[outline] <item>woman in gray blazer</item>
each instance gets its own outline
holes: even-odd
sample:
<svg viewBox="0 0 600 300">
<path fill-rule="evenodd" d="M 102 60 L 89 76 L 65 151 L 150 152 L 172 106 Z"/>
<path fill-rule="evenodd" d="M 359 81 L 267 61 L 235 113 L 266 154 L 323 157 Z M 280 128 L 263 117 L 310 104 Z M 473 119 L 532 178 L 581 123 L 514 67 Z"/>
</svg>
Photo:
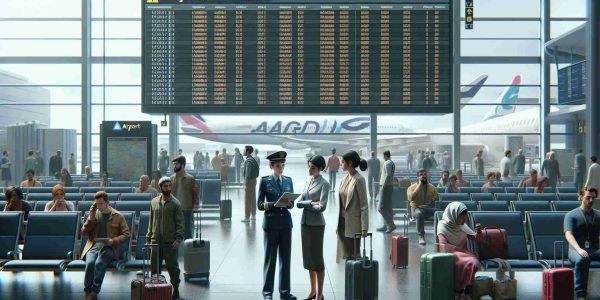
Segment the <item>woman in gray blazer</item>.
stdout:
<svg viewBox="0 0 600 300">
<path fill-rule="evenodd" d="M 355 255 L 355 251 L 360 247 L 360 238 L 353 238 L 358 233 L 366 236 L 369 224 L 369 212 L 366 183 L 365 178 L 355 169 L 359 167 L 361 171 L 367 170 L 367 162 L 359 156 L 356 151 L 349 151 L 342 156 L 342 169 L 348 173 L 341 181 L 339 191 L 339 204 L 340 210 L 337 230 L 338 242 L 336 262 L 339 262 L 341 258 L 348 259 L 353 259 Z"/>
<path fill-rule="evenodd" d="M 308 161 L 308 167 L 311 178 L 306 184 L 303 192 L 296 202 L 298 208 L 304 208 L 301 221 L 302 248 L 304 268 L 309 271 L 311 287 L 311 291 L 307 299 L 315 299 L 319 300 L 324 299 L 323 294 L 323 289 L 325 270 L 323 255 L 323 244 L 325 224 L 325 220 L 322 213 L 326 209 L 330 187 L 329 183 L 320 174 L 324 169 L 326 165 L 325 159 L 319 155 L 314 155 Z"/>
</svg>

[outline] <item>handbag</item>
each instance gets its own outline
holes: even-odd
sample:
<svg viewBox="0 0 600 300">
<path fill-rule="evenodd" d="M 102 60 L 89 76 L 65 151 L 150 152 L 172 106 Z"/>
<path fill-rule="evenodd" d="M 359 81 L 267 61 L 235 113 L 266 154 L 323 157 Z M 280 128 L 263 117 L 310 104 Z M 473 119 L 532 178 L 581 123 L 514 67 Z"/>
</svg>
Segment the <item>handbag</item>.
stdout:
<svg viewBox="0 0 600 300">
<path fill-rule="evenodd" d="M 517 300 L 517 281 L 514 277 L 515 272 L 511 270 L 510 264 L 506 261 L 502 259 L 491 259 L 498 263 L 499 267 L 496 272 L 496 278 L 494 281 L 493 285 L 492 300 Z M 508 273 L 508 276 L 505 274 Z"/>
<path fill-rule="evenodd" d="M 508 256 L 508 246 L 506 234 L 506 230 L 493 227 L 486 227 L 482 229 L 481 234 L 478 234 L 476 238 L 476 242 L 478 250 L 478 257 L 481 259 L 492 259 L 497 258 L 506 259 Z"/>
<path fill-rule="evenodd" d="M 479 300 L 483 296 L 488 295 L 492 295 L 494 286 L 494 278 L 487 276 L 476 276 L 474 283 L 471 288 L 469 296 L 475 300 Z"/>
</svg>

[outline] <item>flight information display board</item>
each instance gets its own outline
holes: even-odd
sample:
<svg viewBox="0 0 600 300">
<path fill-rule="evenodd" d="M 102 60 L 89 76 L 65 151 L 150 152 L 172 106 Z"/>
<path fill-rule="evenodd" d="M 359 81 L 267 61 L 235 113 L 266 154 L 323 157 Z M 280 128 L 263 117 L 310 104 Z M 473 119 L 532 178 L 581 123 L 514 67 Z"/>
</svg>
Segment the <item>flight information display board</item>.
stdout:
<svg viewBox="0 0 600 300">
<path fill-rule="evenodd" d="M 443 113 L 452 111 L 451 75 L 452 71 L 452 11 L 450 1 L 435 0 L 430 3 L 409 3 L 405 1 L 374 1 L 368 0 L 353 2 L 331 1 L 266 1 L 240 2 L 169 0 L 143 0 L 142 67 L 143 113 L 364 113 L 368 112 L 391 113 L 420 112 Z"/>
</svg>

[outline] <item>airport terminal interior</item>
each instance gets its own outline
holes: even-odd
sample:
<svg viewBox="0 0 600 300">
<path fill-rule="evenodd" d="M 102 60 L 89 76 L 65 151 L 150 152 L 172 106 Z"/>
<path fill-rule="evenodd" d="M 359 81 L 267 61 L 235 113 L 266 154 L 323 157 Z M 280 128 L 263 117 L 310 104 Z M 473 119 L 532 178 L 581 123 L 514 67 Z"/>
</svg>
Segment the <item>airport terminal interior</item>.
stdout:
<svg viewBox="0 0 600 300">
<path fill-rule="evenodd" d="M 220 300 L 283 299 L 560 299 L 600 299 L 599 212 L 600 166 L 595 161 L 600 152 L 600 0 L 87 0 L 1 0 L 0 9 L 0 299 L 205 299 Z"/>
</svg>

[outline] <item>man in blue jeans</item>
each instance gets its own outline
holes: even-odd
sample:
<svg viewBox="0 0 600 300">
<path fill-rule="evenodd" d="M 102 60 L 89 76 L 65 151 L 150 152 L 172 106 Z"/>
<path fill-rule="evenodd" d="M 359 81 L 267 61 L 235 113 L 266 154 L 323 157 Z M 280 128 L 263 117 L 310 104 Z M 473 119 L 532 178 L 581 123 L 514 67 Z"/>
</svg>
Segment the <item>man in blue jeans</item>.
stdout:
<svg viewBox="0 0 600 300">
<path fill-rule="evenodd" d="M 565 237 L 569 244 L 569 259 L 574 266 L 575 280 L 575 290 L 578 300 L 583 299 L 587 296 L 587 286 L 590 264 L 591 261 L 600 261 L 599 239 L 600 233 L 600 211 L 593 209 L 593 202 L 597 195 L 597 189 L 590 187 L 580 193 L 581 206 L 567 213 L 564 220 L 564 227 Z"/>
</svg>

